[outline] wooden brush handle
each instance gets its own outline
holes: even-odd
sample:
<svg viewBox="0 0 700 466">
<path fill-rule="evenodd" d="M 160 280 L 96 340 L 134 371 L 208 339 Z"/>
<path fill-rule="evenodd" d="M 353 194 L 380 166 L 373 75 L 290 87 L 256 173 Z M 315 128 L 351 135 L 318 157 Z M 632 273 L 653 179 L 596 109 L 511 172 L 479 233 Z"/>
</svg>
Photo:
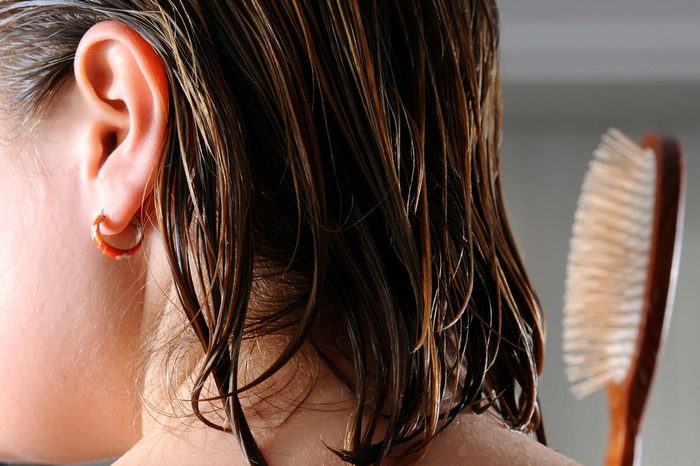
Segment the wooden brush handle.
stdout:
<svg viewBox="0 0 700 466">
<path fill-rule="evenodd" d="M 653 149 L 657 160 L 656 196 L 650 257 L 647 273 L 647 283 L 640 327 L 636 343 L 636 350 L 628 375 L 622 383 L 608 387 L 611 422 L 606 466 L 630 466 L 639 463 L 641 447 L 640 429 L 657 362 L 661 355 L 662 345 L 670 317 L 677 274 L 683 218 L 684 190 L 684 164 L 680 146 L 674 138 L 653 133 L 647 135 L 642 142 L 643 147 Z"/>
</svg>

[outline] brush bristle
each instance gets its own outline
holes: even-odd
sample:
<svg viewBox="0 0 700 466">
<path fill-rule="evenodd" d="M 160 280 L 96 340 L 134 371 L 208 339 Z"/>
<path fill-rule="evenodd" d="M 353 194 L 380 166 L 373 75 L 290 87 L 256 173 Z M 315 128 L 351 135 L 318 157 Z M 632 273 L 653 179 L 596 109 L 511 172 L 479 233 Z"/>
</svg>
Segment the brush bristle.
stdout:
<svg viewBox="0 0 700 466">
<path fill-rule="evenodd" d="M 603 137 L 586 174 L 576 212 L 569 252 L 564 302 L 564 359 L 567 377 L 572 384 L 572 392 L 579 399 L 611 383 L 620 383 L 626 376 L 634 353 L 640 322 L 646 285 L 654 211 L 656 162 L 652 149 L 644 150 L 617 130 L 611 128 Z"/>
</svg>

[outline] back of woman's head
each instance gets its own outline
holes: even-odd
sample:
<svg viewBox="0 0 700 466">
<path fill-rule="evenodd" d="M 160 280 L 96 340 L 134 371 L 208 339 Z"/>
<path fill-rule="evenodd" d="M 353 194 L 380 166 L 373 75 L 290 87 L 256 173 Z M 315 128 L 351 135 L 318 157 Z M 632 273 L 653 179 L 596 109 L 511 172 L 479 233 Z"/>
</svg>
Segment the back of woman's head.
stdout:
<svg viewBox="0 0 700 466">
<path fill-rule="evenodd" d="M 501 101 L 497 54 L 498 20 L 495 4 L 490 0 L 345 2 L 268 1 L 46 0 L 0 4 L 0 90 L 8 112 L 19 124 L 37 118 L 72 71 L 71 64 L 80 38 L 93 24 L 114 19 L 136 30 L 154 49 L 164 64 L 170 90 L 167 142 L 156 175 L 153 199 L 179 302 L 204 351 L 192 395 L 196 401 L 206 380 L 215 381 L 232 427 L 250 459 L 260 456 L 239 399 L 290 361 L 303 348 L 311 346 L 349 388 L 354 404 L 340 456 L 359 465 L 379 461 L 402 444 L 405 459 L 414 458 L 462 409 L 494 407 L 510 427 L 530 431 L 539 421 L 536 396 L 543 355 L 543 321 L 508 224 L 502 198 L 499 154 Z M 244 341 L 284 334 L 286 344 L 272 365 L 256 372 L 254 380 L 242 373 Z"/>
</svg>

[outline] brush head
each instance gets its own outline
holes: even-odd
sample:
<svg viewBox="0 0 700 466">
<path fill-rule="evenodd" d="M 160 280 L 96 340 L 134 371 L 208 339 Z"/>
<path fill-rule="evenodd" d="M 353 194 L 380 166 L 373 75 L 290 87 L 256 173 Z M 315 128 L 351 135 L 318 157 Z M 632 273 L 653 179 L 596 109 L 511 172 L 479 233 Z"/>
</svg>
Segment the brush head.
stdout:
<svg viewBox="0 0 700 466">
<path fill-rule="evenodd" d="M 635 352 L 639 330 L 642 321 L 653 230 L 656 193 L 656 158 L 652 149 L 643 149 L 617 130 L 611 128 L 603 137 L 585 176 L 576 212 L 569 252 L 564 302 L 564 356 L 567 377 L 572 384 L 572 392 L 579 399 L 605 386 L 621 383 L 628 374 Z"/>
</svg>

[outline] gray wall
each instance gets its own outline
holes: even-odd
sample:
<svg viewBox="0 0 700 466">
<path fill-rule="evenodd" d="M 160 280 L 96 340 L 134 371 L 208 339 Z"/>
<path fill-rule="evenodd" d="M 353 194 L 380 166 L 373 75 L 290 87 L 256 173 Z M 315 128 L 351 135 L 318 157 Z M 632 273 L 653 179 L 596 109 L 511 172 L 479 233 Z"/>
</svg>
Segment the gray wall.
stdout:
<svg viewBox="0 0 700 466">
<path fill-rule="evenodd" d="M 501 50 L 504 99 L 503 179 L 507 206 L 532 280 L 544 307 L 548 326 L 546 363 L 541 384 L 541 400 L 550 446 L 587 465 L 603 465 L 608 429 L 607 406 L 604 392 L 578 402 L 569 393 L 562 362 L 562 309 L 568 243 L 578 194 L 588 161 L 602 134 L 613 125 L 638 141 L 646 131 L 661 130 L 677 135 L 684 147 L 687 165 L 687 197 L 684 234 L 675 304 L 663 355 L 646 413 L 642 458 L 643 465 L 696 465 L 700 456 L 700 405 L 695 395 L 700 393 L 700 350 L 697 278 L 700 274 L 700 174 L 700 3 L 696 0 L 527 0 L 497 0 L 501 14 Z"/>
<path fill-rule="evenodd" d="M 581 183 L 593 150 L 608 126 L 615 126 L 638 141 L 646 131 L 661 130 L 678 135 L 685 150 L 687 166 L 687 198 L 683 244 L 674 310 L 663 356 L 649 403 L 645 422 L 642 460 L 644 465 L 695 465 L 700 454 L 700 403 L 696 400 L 700 390 L 700 350 L 697 278 L 700 274 L 700 186 L 696 182 L 700 177 L 700 83 L 658 83 L 636 84 L 595 84 L 507 83 L 504 90 L 505 110 L 502 169 L 507 208 L 531 279 L 540 297 L 546 316 L 548 329 L 545 367 L 541 383 L 541 401 L 550 446 L 587 465 L 603 464 L 607 438 L 608 420 L 605 393 L 597 393 L 579 402 L 569 393 L 569 385 L 564 375 L 562 357 L 562 315 L 565 269 L 572 222 Z"/>
</svg>

